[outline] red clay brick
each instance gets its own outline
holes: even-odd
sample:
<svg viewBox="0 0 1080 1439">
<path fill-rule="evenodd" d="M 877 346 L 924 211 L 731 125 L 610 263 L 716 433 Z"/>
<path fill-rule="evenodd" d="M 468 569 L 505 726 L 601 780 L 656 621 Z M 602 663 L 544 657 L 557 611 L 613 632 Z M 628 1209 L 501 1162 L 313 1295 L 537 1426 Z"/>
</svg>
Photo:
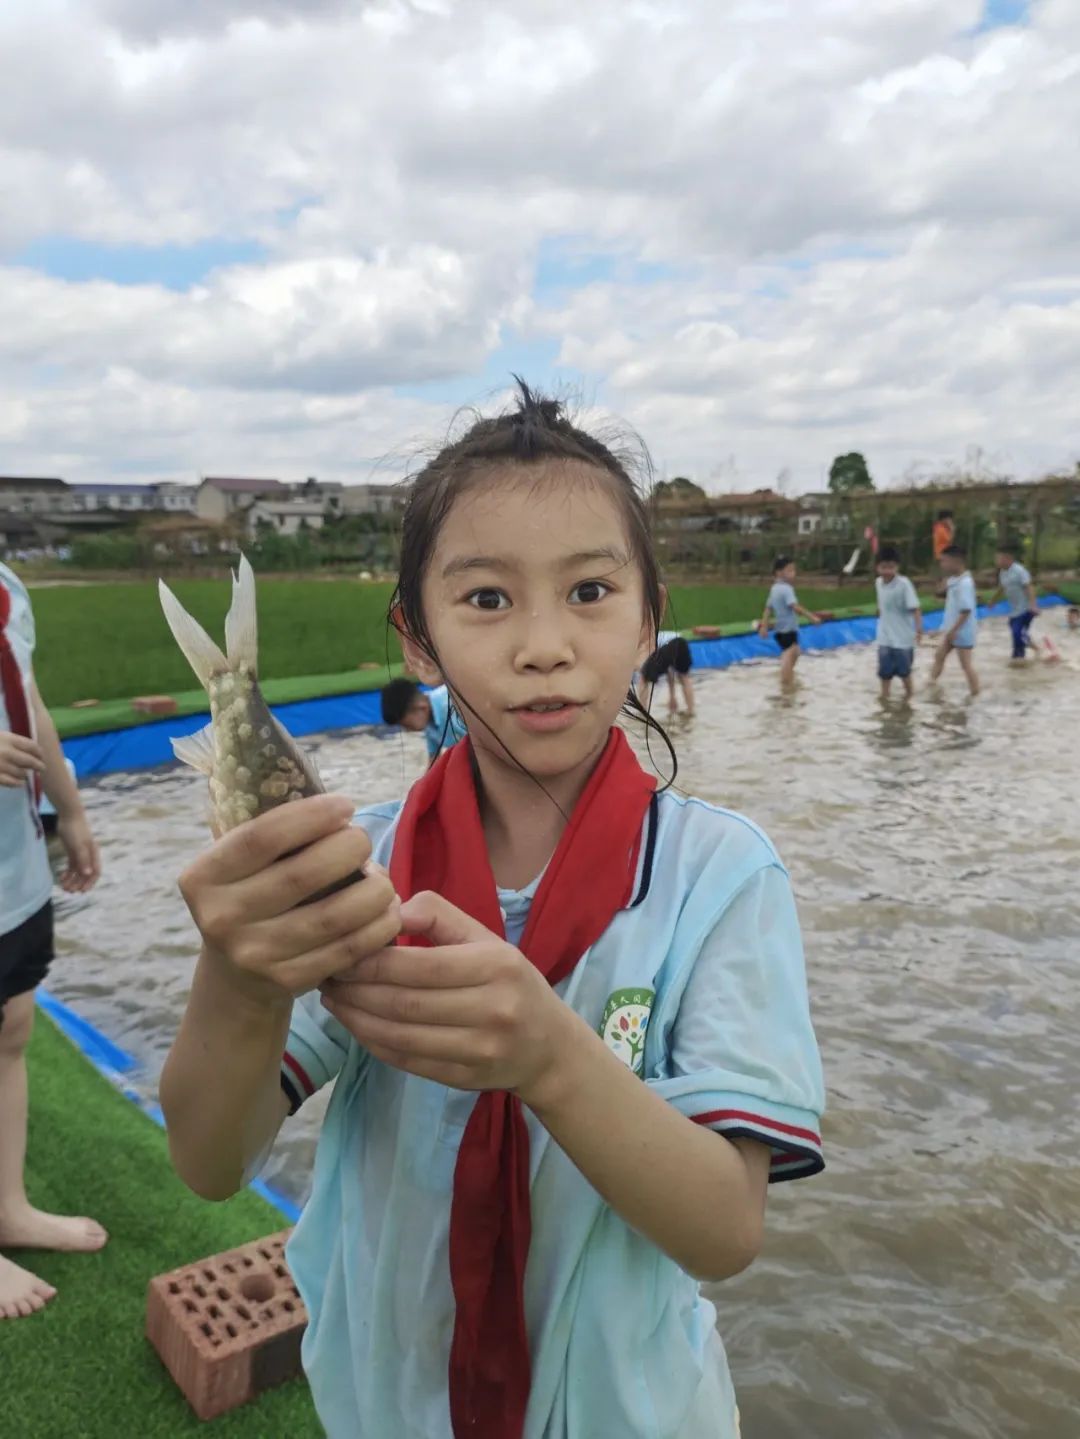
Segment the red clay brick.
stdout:
<svg viewBox="0 0 1080 1439">
<path fill-rule="evenodd" d="M 285 1231 L 155 1277 L 149 1284 L 146 1335 L 200 1419 L 210 1419 L 250 1400 L 263 1391 L 300 1374 L 300 1343 L 308 1317 L 284 1261 L 284 1245 L 290 1231 Z"/>
<path fill-rule="evenodd" d="M 138 697 L 132 700 L 132 708 L 139 712 L 144 714 L 165 716 L 175 714 L 177 707 L 177 701 L 170 695 L 150 695 Z"/>
</svg>

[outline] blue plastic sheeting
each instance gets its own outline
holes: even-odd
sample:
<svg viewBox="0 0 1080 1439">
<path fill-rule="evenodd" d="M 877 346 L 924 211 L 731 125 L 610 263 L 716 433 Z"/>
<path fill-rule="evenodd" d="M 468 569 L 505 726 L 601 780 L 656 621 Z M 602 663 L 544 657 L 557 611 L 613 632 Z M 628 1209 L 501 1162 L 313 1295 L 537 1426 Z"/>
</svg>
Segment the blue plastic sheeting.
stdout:
<svg viewBox="0 0 1080 1439">
<path fill-rule="evenodd" d="M 42 988 L 36 991 L 37 1004 L 75 1046 L 123 1095 L 139 1106 L 155 1123 L 164 1128 L 164 1118 L 159 1105 L 146 1099 L 131 1084 L 127 1078 L 139 1067 L 135 1058 L 116 1045 L 87 1021 Z M 249 1187 L 279 1210 L 291 1224 L 300 1218 L 300 1207 L 258 1178 Z"/>
<path fill-rule="evenodd" d="M 207 724 L 210 716 L 205 713 L 156 721 L 141 726 L 70 738 L 63 742 L 64 753 L 73 761 L 79 779 L 106 773 L 141 769 L 173 761 L 171 738 L 196 732 Z M 380 695 L 378 689 L 273 706 L 273 713 L 293 736 L 381 723 Z M 776 657 L 781 651 L 773 638 L 763 639 L 753 630 L 746 634 L 715 639 L 690 641 L 694 664 L 700 668 L 724 668 L 737 663 Z M 827 650 L 875 640 L 877 618 L 863 617 L 802 626 L 799 643 L 804 650 Z M 942 611 L 926 615 L 924 625 L 929 632 L 941 626 Z M 1003 602 L 992 609 L 980 606 L 979 617 L 1007 614 L 1007 607 Z M 1041 609 L 1067 603 L 1058 595 L 1041 599 Z"/>
<path fill-rule="evenodd" d="M 69 738 L 63 742 L 64 753 L 74 763 L 79 779 L 99 774 L 150 767 L 174 761 L 171 738 L 192 734 L 209 723 L 209 712 L 181 717 L 174 717 L 134 727 Z M 377 690 L 293 702 L 273 707 L 273 713 L 293 736 L 381 723 L 380 696 Z"/>
<path fill-rule="evenodd" d="M 756 660 L 775 658 L 782 652 L 773 636 L 763 640 L 755 630 L 746 634 L 715 639 L 690 641 L 695 668 L 725 668 L 731 665 Z M 853 644 L 868 644 L 876 640 L 877 616 L 858 617 L 824 622 L 819 625 L 805 624 L 799 630 L 800 647 L 805 650 L 829 650 Z M 924 616 L 924 628 L 928 631 L 940 630 L 944 611 L 937 611 Z M 1003 602 L 993 607 L 981 606 L 978 611 L 980 618 L 1008 614 L 1008 606 Z M 1067 603 L 1059 595 L 1040 599 L 1040 609 Z"/>
</svg>

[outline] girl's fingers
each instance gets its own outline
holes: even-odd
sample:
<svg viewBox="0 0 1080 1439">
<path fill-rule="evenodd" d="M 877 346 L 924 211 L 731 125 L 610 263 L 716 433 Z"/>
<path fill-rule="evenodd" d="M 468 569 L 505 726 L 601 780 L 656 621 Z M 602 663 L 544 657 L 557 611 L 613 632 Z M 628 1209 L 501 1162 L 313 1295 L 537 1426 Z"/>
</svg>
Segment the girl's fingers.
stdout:
<svg viewBox="0 0 1080 1439">
<path fill-rule="evenodd" d="M 366 868 L 371 852 L 370 840 L 364 830 L 354 825 L 337 829 L 278 861 L 259 873 L 250 877 L 239 886 L 244 912 L 252 918 L 261 919 L 281 915 L 302 905 L 314 896 Z"/>
<path fill-rule="evenodd" d="M 390 937 L 382 943 L 390 943 L 401 928 L 395 892 L 388 879 L 378 876 L 360 880 L 316 902 L 248 924 L 229 952 L 234 961 L 242 967 L 267 969 L 272 965 L 312 954 L 356 934 L 386 917 L 393 919 Z M 353 961 L 369 950 L 356 949 Z"/>
<path fill-rule="evenodd" d="M 434 1026 L 404 1023 L 380 1018 L 349 1005 L 338 1005 L 333 999 L 323 998 L 324 1006 L 339 1019 L 362 1046 L 396 1051 L 413 1059 L 467 1064 L 486 1059 L 479 1051 L 481 1037 L 475 1028 L 456 1026 Z"/>
<path fill-rule="evenodd" d="M 284 857 L 346 827 L 354 812 L 352 802 L 339 795 L 320 795 L 277 807 L 233 829 L 196 860 L 185 874 L 183 883 L 191 887 L 201 883 L 232 884 L 259 874 Z"/>
<path fill-rule="evenodd" d="M 494 945 L 504 943 L 489 936 L 488 942 L 441 946 L 427 949 L 410 946 L 398 946 L 368 954 L 338 979 L 415 989 L 448 990 L 469 988 L 491 982 L 494 968 Z"/>
<path fill-rule="evenodd" d="M 324 995 L 333 1003 L 355 1010 L 361 1010 L 376 1018 L 423 1025 L 450 1026 L 477 1026 L 490 1017 L 490 1000 L 482 986 L 445 990 L 404 988 L 398 985 L 361 983 L 340 977 L 328 981 L 322 986 Z"/>
<path fill-rule="evenodd" d="M 331 977 L 354 965 L 361 955 L 392 943 L 401 928 L 396 909 L 385 913 L 370 923 L 329 944 L 273 965 L 270 974 L 274 982 L 296 995 L 316 989 Z"/>
</svg>

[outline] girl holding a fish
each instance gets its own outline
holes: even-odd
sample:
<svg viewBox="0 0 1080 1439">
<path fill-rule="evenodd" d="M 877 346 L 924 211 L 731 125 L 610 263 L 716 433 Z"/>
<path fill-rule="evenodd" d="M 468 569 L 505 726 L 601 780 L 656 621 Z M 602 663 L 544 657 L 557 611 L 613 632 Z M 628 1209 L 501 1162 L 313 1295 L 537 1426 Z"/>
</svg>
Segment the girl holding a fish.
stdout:
<svg viewBox="0 0 1080 1439">
<path fill-rule="evenodd" d="M 204 939 L 187 1011 L 163 1075 L 162 1096 L 176 1168 L 196 1192 L 222 1199 L 255 1173 L 285 1116 L 319 1087 L 336 1080 L 317 1155 L 312 1195 L 289 1245 L 289 1262 L 310 1314 L 303 1359 L 321 1419 L 331 1439 L 600 1439 L 733 1439 L 736 1404 L 714 1310 L 699 1288 L 745 1269 L 761 1245 L 767 1183 L 820 1170 L 822 1076 L 808 1009 L 801 941 L 788 877 L 768 839 L 747 820 L 655 784 L 615 723 L 620 713 L 643 720 L 629 685 L 654 644 L 665 601 L 641 500 L 621 459 L 522 384 L 514 410 L 476 423 L 414 480 L 404 522 L 400 579 L 393 615 L 410 667 L 428 684 L 446 683 L 469 731 L 398 803 L 360 809 L 317 790 L 283 733 L 243 717 L 234 698 L 224 760 L 212 733 L 201 757 L 233 822 L 232 775 L 242 769 L 253 813 L 189 866 L 180 885 Z M 241 731 L 269 730 L 264 749 L 298 795 L 258 798 L 265 783 L 234 752 Z M 243 693 L 254 664 L 254 613 L 233 616 L 232 633 L 250 636 Z"/>
</svg>

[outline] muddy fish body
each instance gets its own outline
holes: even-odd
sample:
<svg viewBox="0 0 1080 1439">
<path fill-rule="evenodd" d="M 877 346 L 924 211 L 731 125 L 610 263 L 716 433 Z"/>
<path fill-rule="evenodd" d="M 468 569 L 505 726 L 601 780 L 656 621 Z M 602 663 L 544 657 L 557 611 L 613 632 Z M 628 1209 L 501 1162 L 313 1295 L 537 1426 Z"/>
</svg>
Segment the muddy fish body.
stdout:
<svg viewBox="0 0 1080 1439">
<path fill-rule="evenodd" d="M 257 631 L 254 573 L 243 555 L 233 579 L 232 602 L 225 622 L 226 648 L 224 653 L 163 583 L 159 581 L 159 597 L 170 629 L 208 695 L 212 722 L 196 734 L 172 740 L 173 751 L 179 759 L 208 776 L 215 828 L 223 833 L 279 804 L 326 792 L 314 766 L 273 716 L 258 686 Z"/>
</svg>

